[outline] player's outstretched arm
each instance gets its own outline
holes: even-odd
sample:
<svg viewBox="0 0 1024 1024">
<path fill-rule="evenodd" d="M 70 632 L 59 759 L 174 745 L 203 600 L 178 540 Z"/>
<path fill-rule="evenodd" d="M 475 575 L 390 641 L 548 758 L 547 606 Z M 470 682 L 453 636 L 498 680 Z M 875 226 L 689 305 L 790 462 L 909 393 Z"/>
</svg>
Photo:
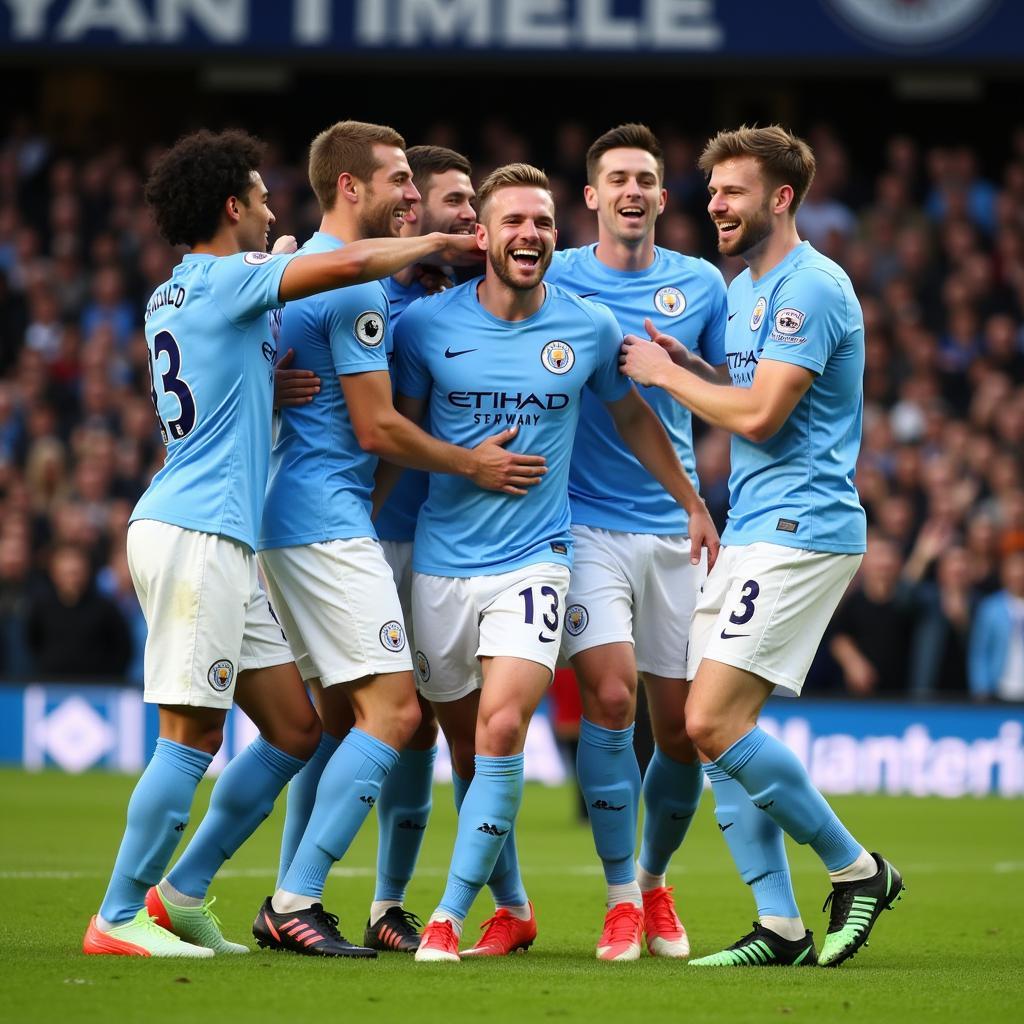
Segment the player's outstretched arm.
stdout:
<svg viewBox="0 0 1024 1024">
<path fill-rule="evenodd" d="M 539 483 L 546 470 L 544 457 L 510 451 L 503 446 L 516 435 L 517 430 L 507 430 L 487 439 L 475 448 L 469 449 L 443 442 L 429 434 L 396 410 L 392 401 L 390 376 L 386 370 L 342 375 L 340 380 L 355 433 L 361 447 L 392 463 L 406 467 L 467 477 L 482 488 L 517 495 L 525 495 L 528 488 Z"/>
<path fill-rule="evenodd" d="M 644 322 L 644 326 L 651 340 L 668 353 L 673 363 L 695 374 L 702 379 L 711 383 L 728 384 L 730 380 L 727 364 L 723 363 L 716 366 L 710 364 L 675 338 L 663 332 L 659 331 L 651 319 L 647 318 Z M 627 338 L 642 341 L 637 335 L 627 335 Z"/>
<path fill-rule="evenodd" d="M 620 357 L 620 370 L 638 383 L 662 388 L 710 425 L 720 427 L 756 443 L 762 443 L 772 437 L 782 426 L 813 381 L 815 375 L 805 367 L 766 358 L 758 364 L 751 387 L 745 388 L 711 383 L 674 364 L 665 349 L 634 336 L 626 336 Z"/>
<path fill-rule="evenodd" d="M 709 569 L 715 564 L 719 548 L 719 537 L 706 507 L 681 464 L 663 425 L 634 387 L 624 397 L 606 404 L 619 434 L 640 462 L 688 514 L 689 522 L 688 532 L 691 543 L 691 563 L 699 563 L 701 547 L 707 548 Z"/>
<path fill-rule="evenodd" d="M 478 263 L 483 256 L 474 236 L 445 234 L 434 232 L 419 237 L 361 239 L 329 253 L 302 255 L 293 258 L 284 271 L 279 288 L 279 299 L 285 302 L 332 289 L 385 278 L 412 264 L 433 256 L 442 262 L 460 265 Z"/>
</svg>

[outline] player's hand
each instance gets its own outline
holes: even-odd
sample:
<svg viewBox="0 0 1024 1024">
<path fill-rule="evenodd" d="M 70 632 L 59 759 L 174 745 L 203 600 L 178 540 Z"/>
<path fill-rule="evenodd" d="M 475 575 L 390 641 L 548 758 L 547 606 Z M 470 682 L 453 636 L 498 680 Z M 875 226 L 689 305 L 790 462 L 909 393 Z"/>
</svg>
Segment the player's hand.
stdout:
<svg viewBox="0 0 1024 1024">
<path fill-rule="evenodd" d="M 296 252 L 298 248 L 297 240 L 294 236 L 288 235 L 282 235 L 276 239 L 272 248 L 271 253 L 275 255 L 282 254 L 290 254 Z"/>
<path fill-rule="evenodd" d="M 475 234 L 464 235 L 437 233 L 438 239 L 444 241 L 444 247 L 435 254 L 438 261 L 444 264 L 456 266 L 477 267 L 483 265 L 487 254 L 478 247 Z"/>
<path fill-rule="evenodd" d="M 688 513 L 688 533 L 691 547 L 690 556 L 691 563 L 695 565 L 699 563 L 702 547 L 707 549 L 707 566 L 709 573 L 717 560 L 720 548 L 720 541 L 716 527 L 705 505 L 702 501 L 699 506 Z"/>
<path fill-rule="evenodd" d="M 435 294 L 452 287 L 454 282 L 445 272 L 443 268 L 427 264 L 415 264 L 413 268 L 413 276 L 428 294 Z"/>
<path fill-rule="evenodd" d="M 547 470 L 544 457 L 509 451 L 504 447 L 518 432 L 518 427 L 514 427 L 486 439 L 472 451 L 477 460 L 470 477 L 480 488 L 516 495 L 526 495 L 527 488 L 537 485 Z"/>
<path fill-rule="evenodd" d="M 621 372 L 638 384 L 656 386 L 666 368 L 672 364 L 669 353 L 659 345 L 652 344 L 647 340 L 635 335 L 625 335 L 619 361 Z"/>
<path fill-rule="evenodd" d="M 289 348 L 277 363 L 274 375 L 274 408 L 301 406 L 311 402 L 320 389 L 320 378 L 312 371 L 290 367 L 294 357 L 294 350 Z"/>
<path fill-rule="evenodd" d="M 644 326 L 652 342 L 656 344 L 668 353 L 673 363 L 690 370 L 690 350 L 674 337 L 658 330 L 651 318 L 645 318 Z"/>
</svg>

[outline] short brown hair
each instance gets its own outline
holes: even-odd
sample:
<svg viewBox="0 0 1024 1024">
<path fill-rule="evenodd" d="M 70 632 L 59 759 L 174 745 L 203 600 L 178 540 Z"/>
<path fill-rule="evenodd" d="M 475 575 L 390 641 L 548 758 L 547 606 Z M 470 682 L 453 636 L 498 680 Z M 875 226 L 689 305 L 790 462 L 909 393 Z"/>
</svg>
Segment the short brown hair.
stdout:
<svg viewBox="0 0 1024 1024">
<path fill-rule="evenodd" d="M 521 186 L 541 188 L 551 194 L 549 181 L 544 171 L 525 163 L 514 163 L 497 168 L 488 175 L 481 184 L 477 194 L 480 220 L 482 219 L 486 205 L 495 192 L 505 188 Z"/>
<path fill-rule="evenodd" d="M 311 143 L 309 157 L 309 180 L 323 212 L 331 211 L 337 198 L 337 182 L 340 175 L 346 172 L 364 182 L 369 181 L 379 164 L 373 153 L 373 145 L 380 144 L 405 149 L 405 139 L 391 127 L 355 121 L 341 121 L 320 132 Z"/>
<path fill-rule="evenodd" d="M 424 194 L 428 191 L 432 177 L 454 169 L 471 177 L 472 168 L 468 159 L 460 153 L 446 147 L 433 145 L 420 145 L 409 148 L 406 152 L 415 183 Z"/>
<path fill-rule="evenodd" d="M 599 163 L 603 155 L 611 149 L 628 148 L 643 150 L 651 154 L 657 162 L 659 182 L 664 180 L 664 161 L 662 149 L 658 140 L 650 128 L 641 123 L 626 123 L 610 129 L 593 142 L 587 153 L 586 166 L 588 182 L 593 185 L 597 179 Z"/>
<path fill-rule="evenodd" d="M 814 178 L 816 164 L 813 152 L 806 142 L 776 123 L 766 127 L 751 127 L 744 125 L 735 130 L 718 132 L 707 144 L 698 162 L 702 171 L 709 177 L 715 165 L 734 158 L 752 157 L 758 161 L 765 175 L 778 185 L 789 184 L 795 193 L 790 211 L 795 212 L 804 198 Z"/>
</svg>

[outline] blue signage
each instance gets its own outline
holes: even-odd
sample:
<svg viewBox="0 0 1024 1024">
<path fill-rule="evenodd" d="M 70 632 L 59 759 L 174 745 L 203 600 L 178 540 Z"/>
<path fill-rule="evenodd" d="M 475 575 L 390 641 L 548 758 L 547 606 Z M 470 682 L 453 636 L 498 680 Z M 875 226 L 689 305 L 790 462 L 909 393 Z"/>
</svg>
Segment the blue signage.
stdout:
<svg viewBox="0 0 1024 1024">
<path fill-rule="evenodd" d="M 259 52 L 280 58 L 320 52 L 433 56 L 472 55 L 630 54 L 755 59 L 773 62 L 855 60 L 897 54 L 906 58 L 939 56 L 961 60 L 1014 60 L 1024 55 L 1024 5 L 1010 0 L 787 0 L 783 3 L 756 3 L 739 0 L 0 0 L 0 50 L 26 49 L 65 50 L 97 49 Z"/>
</svg>

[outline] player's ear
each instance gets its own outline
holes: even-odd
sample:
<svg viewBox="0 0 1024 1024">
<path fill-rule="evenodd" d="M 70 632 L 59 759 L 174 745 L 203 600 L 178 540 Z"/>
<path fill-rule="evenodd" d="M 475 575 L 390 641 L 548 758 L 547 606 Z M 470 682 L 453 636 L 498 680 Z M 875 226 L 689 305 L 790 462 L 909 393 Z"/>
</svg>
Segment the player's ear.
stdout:
<svg viewBox="0 0 1024 1024">
<path fill-rule="evenodd" d="M 487 251 L 487 234 L 486 227 L 478 220 L 475 226 L 475 234 L 478 248 L 484 251 Z"/>
<path fill-rule="evenodd" d="M 352 203 L 358 202 L 360 189 L 359 184 L 354 176 L 348 172 L 342 172 L 339 176 L 337 182 L 337 198 Z"/>
<path fill-rule="evenodd" d="M 791 209 L 792 204 L 794 197 L 794 191 L 791 185 L 785 184 L 777 188 L 774 205 L 774 212 L 781 213 Z"/>
<path fill-rule="evenodd" d="M 663 188 L 660 190 L 658 213 L 660 214 L 664 212 L 667 202 L 667 189 Z"/>
<path fill-rule="evenodd" d="M 242 215 L 242 201 L 236 196 L 233 195 L 228 197 L 225 202 L 224 209 L 229 221 L 232 225 L 237 224 Z"/>
<path fill-rule="evenodd" d="M 596 211 L 598 208 L 598 203 L 596 190 L 589 184 L 584 186 L 584 197 L 587 208 L 592 211 Z"/>
</svg>

